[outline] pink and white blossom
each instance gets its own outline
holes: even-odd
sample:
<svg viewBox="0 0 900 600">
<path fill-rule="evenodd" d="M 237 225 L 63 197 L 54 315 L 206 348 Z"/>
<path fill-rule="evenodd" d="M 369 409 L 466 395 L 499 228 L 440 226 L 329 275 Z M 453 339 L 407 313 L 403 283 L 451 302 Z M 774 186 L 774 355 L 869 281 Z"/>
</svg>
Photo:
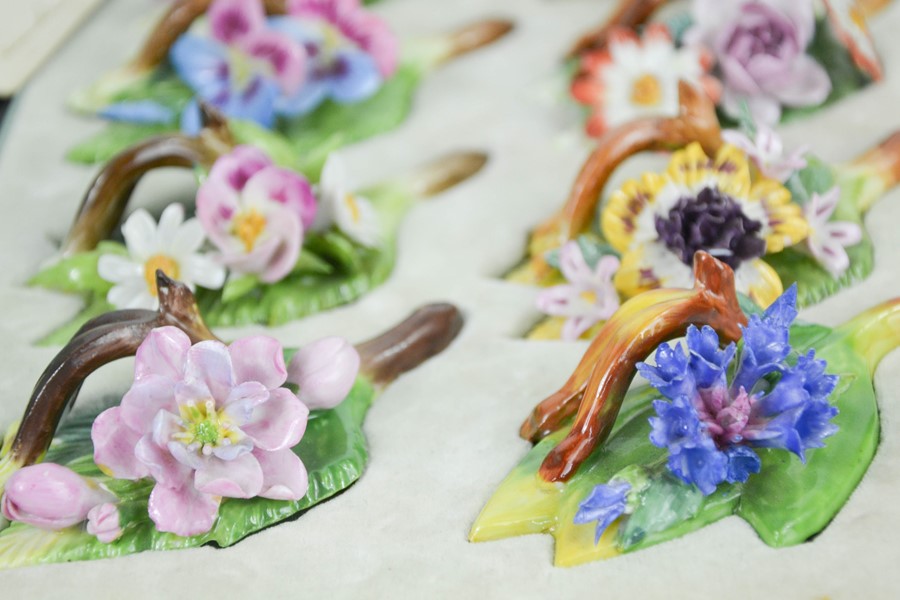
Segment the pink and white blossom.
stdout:
<svg viewBox="0 0 900 600">
<path fill-rule="evenodd" d="M 830 220 L 840 200 L 840 188 L 836 186 L 821 195 L 815 193 L 804 208 L 805 216 L 809 226 L 809 232 L 806 241 L 807 247 L 815 259 L 836 278 L 840 277 L 851 264 L 845 248 L 859 243 L 862 239 L 862 229 L 858 224 L 846 221 L 834 221 Z"/>
<path fill-rule="evenodd" d="M 154 329 L 137 350 L 134 382 L 120 404 L 99 414 L 92 427 L 95 462 L 113 477 L 132 480 L 151 477 L 156 484 L 149 498 L 148 511 L 158 530 L 185 536 L 202 534 L 214 526 L 221 498 L 251 498 L 257 496 L 285 500 L 298 500 L 305 495 L 308 483 L 306 470 L 299 456 L 291 450 L 304 435 L 309 409 L 284 386 L 287 376 L 281 344 L 268 336 L 254 336 L 241 339 L 228 346 L 217 341 L 203 341 L 193 345 L 185 333 L 171 326 Z"/>
<path fill-rule="evenodd" d="M 726 142 L 739 148 L 749 157 L 764 176 L 783 182 L 787 181 L 793 173 L 804 168 L 808 164 L 804 156 L 807 150 L 806 146 L 795 149 L 791 154 L 786 156 L 783 143 L 779 135 L 772 129 L 765 125 L 761 124 L 756 127 L 756 133 L 752 141 L 743 131 L 731 129 L 722 131 L 722 137 Z"/>
<path fill-rule="evenodd" d="M 575 340 L 579 338 L 595 324 L 611 317 L 619 307 L 620 301 L 612 279 L 620 264 L 619 259 L 611 255 L 602 256 L 593 269 L 586 262 L 580 247 L 576 241 L 570 241 L 561 248 L 559 255 L 560 269 L 567 282 L 542 291 L 537 298 L 537 307 L 543 312 L 552 316 L 567 317 L 562 332 L 562 339 Z"/>
<path fill-rule="evenodd" d="M 274 283 L 288 275 L 295 265 L 301 249 L 305 230 L 314 222 L 317 208 L 310 184 L 304 177 L 293 171 L 275 166 L 265 154 L 253 147 L 240 146 L 217 160 L 197 194 L 197 214 L 208 236 L 220 251 L 219 258 L 231 271 L 242 274 L 256 274 L 264 283 Z"/>
<path fill-rule="evenodd" d="M 79 475 L 69 468 L 53 463 L 42 463 L 22 468 L 11 476 L 6 483 L 0 506 L 3 516 L 9 520 L 25 523 L 42 529 L 55 530 L 64 529 L 81 523 L 87 519 L 90 511 L 99 505 L 115 502 L 117 497 L 96 481 Z"/>
<path fill-rule="evenodd" d="M 87 524 L 86 529 L 88 533 L 95 536 L 100 541 L 104 543 L 110 543 L 121 537 L 122 533 L 120 514 L 116 504 L 107 502 L 94 507 L 87 513 Z"/>
</svg>

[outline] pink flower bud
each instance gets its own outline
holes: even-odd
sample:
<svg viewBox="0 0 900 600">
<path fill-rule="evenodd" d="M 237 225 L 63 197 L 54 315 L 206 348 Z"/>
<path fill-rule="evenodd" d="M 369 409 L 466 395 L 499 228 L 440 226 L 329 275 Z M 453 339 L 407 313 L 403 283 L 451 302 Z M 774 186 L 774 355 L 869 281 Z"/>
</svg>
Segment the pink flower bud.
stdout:
<svg viewBox="0 0 900 600">
<path fill-rule="evenodd" d="M 310 409 L 319 409 L 332 408 L 338 404 L 346 397 L 353 385 L 359 369 L 360 357 L 355 348 L 344 339 L 339 337 L 327 337 L 311 343 L 297 351 L 288 368 L 288 381 L 299 386 L 298 398 Z"/>
<path fill-rule="evenodd" d="M 88 520 L 87 529 L 88 533 L 97 537 L 100 542 L 109 543 L 119 538 L 122 534 L 122 530 L 120 526 L 120 517 L 117 505 L 112 503 L 107 502 L 94 507 L 89 511 L 87 516 Z"/>
<path fill-rule="evenodd" d="M 68 468 L 52 463 L 44 463 L 26 467 L 13 474 L 6 483 L 5 492 L 0 503 L 3 516 L 12 521 L 18 521 L 44 529 L 58 530 L 83 522 L 91 509 L 100 504 L 116 500 L 115 496 L 92 480 L 82 477 Z"/>
</svg>

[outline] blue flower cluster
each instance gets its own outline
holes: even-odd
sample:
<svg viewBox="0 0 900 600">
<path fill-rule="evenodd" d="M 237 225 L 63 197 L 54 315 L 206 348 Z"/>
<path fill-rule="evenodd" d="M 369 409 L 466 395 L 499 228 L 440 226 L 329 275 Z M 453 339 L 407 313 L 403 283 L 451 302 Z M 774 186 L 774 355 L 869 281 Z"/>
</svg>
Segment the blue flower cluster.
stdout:
<svg viewBox="0 0 900 600">
<path fill-rule="evenodd" d="M 631 485 L 624 481 L 611 480 L 610 483 L 597 485 L 586 499 L 579 505 L 579 509 L 572 521 L 576 524 L 586 524 L 596 521 L 595 544 L 599 541 L 603 533 L 612 522 L 625 513 L 627 505 L 627 496 L 631 489 Z"/>
<path fill-rule="evenodd" d="M 686 483 L 695 485 L 707 496 L 722 482 L 745 482 L 750 474 L 760 472 L 761 462 L 753 447 L 780 448 L 792 452 L 805 461 L 805 450 L 824 446 L 823 439 L 838 431 L 832 420 L 839 411 L 827 401 L 839 378 L 825 373 L 826 361 L 816 359 L 813 351 L 798 357 L 794 366 L 785 361 L 792 351 L 789 341 L 789 328 L 796 316 L 796 286 L 792 286 L 760 316 L 753 315 L 743 331 L 743 347 L 739 357 L 734 342 L 722 350 L 717 333 L 709 327 L 687 329 L 687 353 L 680 345 L 661 344 L 655 354 L 656 366 L 639 362 L 637 369 L 666 399 L 653 402 L 657 416 L 650 419 L 652 444 L 669 450 L 668 469 Z M 729 370 L 734 373 L 729 383 Z"/>
</svg>

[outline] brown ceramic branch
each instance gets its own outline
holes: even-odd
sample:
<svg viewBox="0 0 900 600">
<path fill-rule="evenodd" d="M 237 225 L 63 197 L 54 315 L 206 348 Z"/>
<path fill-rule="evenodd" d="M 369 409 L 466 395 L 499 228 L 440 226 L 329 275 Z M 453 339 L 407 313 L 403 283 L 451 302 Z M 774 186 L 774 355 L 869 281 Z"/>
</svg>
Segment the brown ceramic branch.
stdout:
<svg viewBox="0 0 900 600">
<path fill-rule="evenodd" d="M 568 199 L 561 211 L 534 231 L 528 250 L 535 270 L 539 274 L 547 269 L 543 256 L 548 251 L 559 247 L 586 229 L 596 214 L 596 209 L 607 181 L 618 166 L 628 158 L 641 152 L 655 150 L 669 150 L 687 145 L 692 142 L 699 142 L 707 153 L 714 154 L 722 144 L 720 130 L 713 103 L 705 93 L 685 82 L 679 82 L 680 111 L 678 116 L 670 118 L 653 118 L 636 120 L 607 132 L 597 141 L 597 148 L 586 160 L 573 185 Z"/>
<path fill-rule="evenodd" d="M 459 333 L 463 325 L 463 318 L 459 310 L 451 304 L 442 303 L 428 305 L 419 309 L 402 322 L 378 337 L 357 346 L 361 359 L 361 372 L 371 378 L 374 383 L 384 385 L 443 351 Z"/>
<path fill-rule="evenodd" d="M 605 23 L 581 36 L 568 52 L 565 58 L 570 59 L 576 58 L 589 51 L 602 49 L 606 44 L 611 31 L 618 27 L 624 27 L 630 29 L 634 29 L 648 21 L 658 8 L 665 4 L 669 0 L 620 0 L 619 5 Z"/>
<path fill-rule="evenodd" d="M 513 22 L 505 19 L 486 19 L 463 27 L 443 36 L 445 48 L 436 60 L 435 65 L 444 63 L 488 45 L 508 34 L 514 27 Z"/>
<path fill-rule="evenodd" d="M 161 271 L 157 271 L 157 286 L 160 302 L 159 311 L 141 310 L 114 311 L 87 323 L 57 355 L 43 372 L 34 389 L 7 459 L 18 467 L 36 463 L 49 447 L 61 417 L 74 400 L 84 380 L 99 367 L 120 358 L 134 355 L 138 347 L 153 328 L 169 325 L 178 327 L 187 333 L 193 342 L 215 338 L 203 322 L 191 291 L 183 284 L 170 279 Z"/>
<path fill-rule="evenodd" d="M 185 168 L 210 167 L 217 157 L 228 150 L 234 143 L 225 118 L 208 106 L 200 105 L 204 126 L 197 138 L 178 133 L 156 136 L 123 151 L 111 159 L 103 168 L 89 187 L 61 249 L 62 254 L 66 256 L 94 249 L 100 241 L 109 237 L 122 218 L 128 202 L 139 180 L 151 170 L 164 167 L 178 167 Z"/>
<path fill-rule="evenodd" d="M 129 67 L 134 70 L 140 72 L 151 70 L 164 61 L 168 55 L 170 48 L 180 36 L 188 30 L 194 21 L 206 12 L 213 0 L 176 0 L 168 9 L 147 38 L 138 54 L 131 62 Z M 265 11 L 269 14 L 283 14 L 286 10 L 286 0 L 264 0 Z"/>
<path fill-rule="evenodd" d="M 734 287 L 734 276 L 730 267 L 702 251 L 694 255 L 695 286 L 693 290 L 658 289 L 636 296 L 624 304 L 599 332 L 573 374 L 561 389 L 539 404 L 522 426 L 520 433 L 523 437 L 535 442 L 563 426 L 566 420 L 575 413 L 575 419 L 571 431 L 546 457 L 540 469 L 541 476 L 548 481 L 560 481 L 570 478 L 579 466 L 610 433 L 625 394 L 635 374 L 635 365 L 646 358 L 662 342 L 683 335 L 689 325 L 708 325 L 717 330 L 724 340 L 733 341 L 741 337 L 740 325 L 746 325 L 746 318 L 739 306 Z"/>
</svg>

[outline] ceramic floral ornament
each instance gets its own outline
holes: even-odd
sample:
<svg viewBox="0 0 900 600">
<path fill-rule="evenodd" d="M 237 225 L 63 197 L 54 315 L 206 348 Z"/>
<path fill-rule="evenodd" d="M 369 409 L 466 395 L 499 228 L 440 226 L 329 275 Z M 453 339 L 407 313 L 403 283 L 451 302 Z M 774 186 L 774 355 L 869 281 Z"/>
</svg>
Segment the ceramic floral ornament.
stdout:
<svg viewBox="0 0 900 600">
<path fill-rule="evenodd" d="M 131 62 L 73 97 L 72 103 L 79 111 L 96 114 L 112 122 L 103 132 L 71 150 L 70 158 L 79 162 L 103 162 L 132 144 L 157 134 L 180 130 L 189 135 L 198 133 L 202 125 L 200 104 L 212 106 L 231 120 L 239 142 L 256 144 L 274 137 L 300 157 L 297 169 L 316 179 L 329 153 L 343 146 L 391 129 L 405 119 L 415 89 L 422 76 L 447 61 L 488 44 L 505 35 L 513 27 L 508 21 L 487 20 L 413 46 L 401 57 L 400 44 L 386 23 L 356 0 L 178 0 L 167 11 Z"/>
<path fill-rule="evenodd" d="M 64 343 L 86 320 L 113 309 L 156 308 L 155 271 L 159 269 L 173 277 L 180 277 L 195 293 L 206 320 L 215 325 L 278 324 L 350 302 L 388 278 L 395 262 L 395 241 L 402 217 L 418 198 L 433 196 L 479 172 L 487 156 L 471 152 L 446 156 L 407 176 L 388 181 L 360 193 L 348 187 L 346 169 L 336 155 L 330 157 L 316 185 L 287 165 L 294 155 L 277 145 L 263 148 L 234 144 L 230 125 L 210 112 L 203 115 L 208 121 L 199 135 L 171 134 L 135 145 L 110 161 L 95 179 L 61 248 L 61 258 L 34 276 L 30 284 L 84 296 L 86 305 L 81 314 L 46 337 L 44 343 Z M 173 203 L 164 209 L 158 223 L 142 208 L 125 217 L 126 206 L 136 181 L 159 165 L 194 168 L 202 180 L 193 207 Z M 125 244 L 111 240 L 120 222 Z M 184 220 L 186 210 L 197 215 Z"/>
<path fill-rule="evenodd" d="M 835 101 L 882 76 L 881 66 L 864 21 L 865 8 L 854 2 L 838 2 L 831 0 L 743 0 L 739 1 L 693 0 L 687 12 L 671 17 L 668 22 L 646 24 L 665 0 L 622 0 L 605 25 L 581 38 L 569 55 L 579 62 L 571 89 L 574 99 L 591 110 L 586 126 L 588 135 L 599 136 L 609 129 L 636 117 L 673 116 L 677 111 L 677 84 L 680 79 L 702 88 L 717 105 L 724 120 L 734 122 L 747 113 L 759 124 L 772 125 L 784 116 L 800 115 Z M 870 2 L 873 13 L 882 3 Z"/>
<path fill-rule="evenodd" d="M 763 124 L 750 131 L 720 131 L 710 100 L 703 92 L 682 82 L 680 114 L 674 117 L 639 119 L 606 132 L 582 168 L 562 209 L 533 232 L 527 260 L 506 277 L 512 281 L 546 286 L 536 303 L 547 317 L 528 334 L 535 338 L 590 338 L 605 318 L 600 307 L 614 308 L 626 299 L 658 287 L 688 287 L 693 279 L 693 255 L 702 249 L 728 264 L 735 272 L 737 291 L 765 308 L 795 282 L 798 287 L 798 302 L 805 307 L 867 276 L 874 262 L 871 244 L 862 228 L 862 215 L 897 181 L 898 147 L 896 134 L 849 164 L 829 166 L 802 150 L 786 150 L 777 135 Z M 624 159 L 642 151 L 674 149 L 667 167 L 624 182 L 615 190 L 606 190 L 606 183 Z M 579 274 L 601 269 L 609 276 L 611 284 Z M 584 269 L 571 268 L 577 261 Z"/>
<path fill-rule="evenodd" d="M 0 460 L 0 509 L 9 522 L 0 529 L 0 568 L 120 556 L 148 550 L 177 549 L 215 543 L 222 548 L 325 500 L 352 485 L 369 460 L 361 424 L 376 392 L 395 378 L 443 350 L 459 332 L 463 320 L 452 305 L 428 305 L 389 332 L 356 347 L 339 337 L 322 338 L 296 350 L 284 349 L 276 339 L 262 335 L 241 338 L 227 345 L 214 337 L 202 321 L 190 289 L 158 272 L 159 310 L 134 309 L 109 313 L 87 323 L 51 363 L 39 380 L 20 424 L 9 431 Z M 135 354 L 134 380 L 116 405 L 82 410 L 63 418 L 86 378 L 104 363 Z"/>
<path fill-rule="evenodd" d="M 834 329 L 795 321 L 797 286 L 793 284 L 764 311 L 741 312 L 730 267 L 707 253 L 696 254 L 694 290 L 658 289 L 630 298 L 601 329 L 568 381 L 556 392 L 536 406 L 519 433 L 536 445 L 495 491 L 469 532 L 471 541 L 484 541 L 531 533 L 549 533 L 555 537 L 555 565 L 568 566 L 632 552 L 688 534 L 732 514 L 749 522 L 764 543 L 777 548 L 808 542 L 825 529 L 848 500 L 873 459 L 879 440 L 879 422 L 873 374 L 881 358 L 900 344 L 900 302 L 893 300 L 873 308 Z M 650 383 L 628 389 L 633 377 L 640 372 Z M 673 345 L 665 341 L 686 334 L 686 340 Z"/>
</svg>

